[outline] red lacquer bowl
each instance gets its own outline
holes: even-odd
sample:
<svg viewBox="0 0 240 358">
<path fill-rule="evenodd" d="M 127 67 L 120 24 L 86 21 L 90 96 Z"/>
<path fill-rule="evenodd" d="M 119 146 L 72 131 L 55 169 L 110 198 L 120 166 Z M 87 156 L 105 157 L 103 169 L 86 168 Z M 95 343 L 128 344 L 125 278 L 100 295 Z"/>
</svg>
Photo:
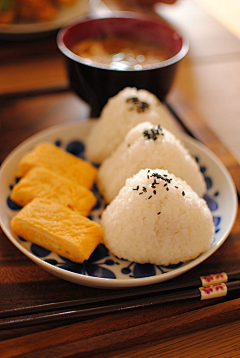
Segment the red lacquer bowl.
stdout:
<svg viewBox="0 0 240 358">
<path fill-rule="evenodd" d="M 71 88 L 85 101 L 92 107 L 92 117 L 98 117 L 107 100 L 124 88 L 128 86 L 140 89 L 145 89 L 153 93 L 162 101 L 171 88 L 179 62 L 184 58 L 188 51 L 188 42 L 169 24 L 163 19 L 155 20 L 134 14 L 121 12 L 105 18 L 88 18 L 60 30 L 57 37 L 57 43 L 60 50 L 66 57 L 66 64 Z M 139 38 L 156 43 L 167 50 L 172 56 L 165 61 L 146 69 L 137 70 L 133 69 L 129 70 L 119 70 L 113 69 L 106 65 L 96 64 L 88 64 L 85 60 L 78 56 L 73 51 L 74 45 L 83 40 L 89 38 L 95 38 L 110 34 L 116 36 Z"/>
</svg>

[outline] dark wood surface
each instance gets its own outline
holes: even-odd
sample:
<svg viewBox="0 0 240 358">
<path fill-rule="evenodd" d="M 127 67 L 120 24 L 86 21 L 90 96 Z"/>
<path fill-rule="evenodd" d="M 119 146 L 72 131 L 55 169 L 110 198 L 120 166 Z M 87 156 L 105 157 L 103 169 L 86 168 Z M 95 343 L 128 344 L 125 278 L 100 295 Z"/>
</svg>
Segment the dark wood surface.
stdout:
<svg viewBox="0 0 240 358">
<path fill-rule="evenodd" d="M 208 301 L 200 301 L 193 299 L 182 302 L 104 316 L 81 322 L 70 322 L 64 325 L 54 324 L 36 326 L 13 330 L 0 331 L 0 357 L 136 357 L 184 357 L 200 357 L 203 352 L 205 357 L 236 357 L 240 355 L 239 337 L 236 333 L 240 328 L 240 293 L 236 292 L 224 298 Z M 56 124 L 81 121 L 88 118 L 90 109 L 69 90 L 64 67 L 64 62 L 56 47 L 55 34 L 47 38 L 28 42 L 0 42 L 0 91 L 1 145 L 0 162 L 19 144 L 25 139 L 43 129 Z M 189 11 L 188 18 L 202 21 L 211 28 L 210 38 L 204 47 L 194 46 L 190 59 L 194 59 L 194 65 L 187 59 L 172 90 L 167 99 L 167 103 L 179 122 L 188 132 L 201 141 L 221 159 L 232 175 L 239 192 L 240 167 L 230 150 L 207 125 L 204 117 L 196 108 L 196 99 L 192 97 L 190 89 L 181 81 L 183 72 L 189 76 L 196 70 L 207 77 L 210 69 L 206 63 L 207 58 L 214 62 L 218 58 L 217 50 L 212 47 L 211 36 L 222 38 L 224 42 L 219 42 L 218 50 L 229 56 L 239 53 L 238 41 L 195 5 L 191 1 L 179 0 Z M 90 297 L 99 297 L 107 293 L 110 297 L 115 291 L 91 288 L 77 285 L 64 281 L 48 273 L 36 265 L 15 248 L 0 230 L 0 305 L 1 309 Z M 214 272 L 235 270 L 240 268 L 240 217 L 238 212 L 237 220 L 229 237 L 219 250 L 203 263 L 175 280 L 185 281 Z M 195 26 L 191 33 L 192 37 L 203 39 L 203 34 Z M 119 9 L 119 3 L 107 1 L 108 6 Z M 176 21 L 186 23 L 187 14 L 180 18 L 176 15 Z M 198 90 L 198 101 L 204 102 L 204 96 Z M 164 8 L 164 12 L 174 17 L 174 13 Z M 225 339 L 215 340 L 220 334 Z M 220 356 L 212 347 L 219 348 Z M 227 75 L 225 81 L 234 81 Z M 120 6 L 128 6 L 122 2 Z M 178 4 L 178 12 L 182 4 Z M 211 348 L 206 349 L 207 343 Z M 205 67 L 201 64 L 205 61 Z"/>
</svg>

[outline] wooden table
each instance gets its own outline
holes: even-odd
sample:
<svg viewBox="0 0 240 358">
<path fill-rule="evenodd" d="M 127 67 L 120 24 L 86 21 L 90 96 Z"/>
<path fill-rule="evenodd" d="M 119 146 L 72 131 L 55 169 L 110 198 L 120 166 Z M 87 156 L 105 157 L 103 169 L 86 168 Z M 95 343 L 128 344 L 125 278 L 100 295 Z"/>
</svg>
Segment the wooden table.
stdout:
<svg viewBox="0 0 240 358">
<path fill-rule="evenodd" d="M 21 329 L 0 331 L 0 357 L 137 357 L 240 357 L 240 300 L 238 292 L 224 298 L 211 301 L 190 300 L 182 302 L 104 316 L 82 322 L 71 322 L 65 325 L 47 324 Z M 236 121 L 236 114 L 232 109 L 228 118 L 227 125 L 233 121 L 236 127 L 227 138 L 219 135 L 224 128 L 217 121 L 220 112 L 228 113 L 228 109 L 234 107 L 239 115 L 239 105 L 234 89 L 240 86 L 236 76 L 240 50 L 239 41 L 190 0 L 179 0 L 174 6 L 159 5 L 156 10 L 176 24 L 191 38 L 191 51 L 181 67 L 173 89 L 167 98 L 167 104 L 181 126 L 196 138 L 200 140 L 222 160 L 230 172 L 240 194 L 240 167 L 233 154 L 232 144 L 238 142 L 239 125 Z M 0 41 L 0 75 L 1 161 L 22 141 L 38 131 L 56 124 L 81 121 L 89 117 L 89 108 L 69 90 L 62 57 L 56 47 L 55 34 L 39 40 L 21 42 Z M 15 248 L 1 231 L 0 236 L 0 309 L 89 297 L 100 297 L 107 292 L 110 296 L 113 292 L 75 285 L 57 278 L 38 267 Z M 229 238 L 215 254 L 199 266 L 177 279 L 184 281 L 207 274 L 224 270 L 229 271 L 240 269 L 240 218 L 239 214 Z M 127 1 L 118 3 L 109 0 L 105 2 L 110 9 L 132 9 Z M 218 101 L 218 105 L 213 105 L 212 101 Z M 207 118 L 209 110 L 212 118 Z"/>
</svg>

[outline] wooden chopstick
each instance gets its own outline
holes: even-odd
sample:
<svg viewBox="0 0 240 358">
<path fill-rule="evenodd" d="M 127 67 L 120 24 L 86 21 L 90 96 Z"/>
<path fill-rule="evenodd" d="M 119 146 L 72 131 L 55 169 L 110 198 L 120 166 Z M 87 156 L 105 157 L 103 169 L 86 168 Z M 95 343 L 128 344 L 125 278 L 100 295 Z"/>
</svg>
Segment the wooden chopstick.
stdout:
<svg viewBox="0 0 240 358">
<path fill-rule="evenodd" d="M 54 311 L 67 308 L 71 308 L 95 304 L 105 303 L 111 303 L 109 302 L 125 299 L 135 299 L 139 297 L 143 297 L 156 294 L 162 294 L 182 289 L 183 290 L 190 288 L 197 288 L 202 286 L 206 286 L 215 283 L 219 283 L 231 281 L 240 280 L 240 270 L 236 270 L 228 273 L 223 272 L 199 277 L 198 279 L 185 282 L 169 283 L 150 286 L 139 287 L 134 289 L 130 289 L 123 291 L 116 291 L 117 293 L 109 295 L 98 297 L 83 299 L 71 300 L 67 301 L 50 303 L 39 305 L 29 306 L 21 308 L 16 308 L 5 310 L 0 311 L 0 319 L 3 318 L 14 317 L 45 312 L 50 311 Z"/>
<path fill-rule="evenodd" d="M 112 301 L 105 301 L 104 304 L 97 307 L 90 307 L 84 306 L 81 308 L 68 308 L 67 310 L 55 312 L 54 313 L 50 312 L 39 315 L 30 315 L 17 318 L 12 318 L 2 319 L 0 322 L 0 329 L 12 329 L 32 325 L 57 322 L 66 322 L 75 319 L 81 319 L 83 320 L 89 318 L 97 317 L 104 314 L 115 313 L 127 310 L 147 307 L 155 305 L 179 301 L 193 298 L 208 299 L 226 296 L 228 292 L 238 290 L 240 290 L 240 280 L 227 283 L 224 283 L 203 287 L 165 293 L 157 296 L 152 296 L 144 297 L 134 296 L 137 298 L 121 302 L 112 300 Z"/>
</svg>

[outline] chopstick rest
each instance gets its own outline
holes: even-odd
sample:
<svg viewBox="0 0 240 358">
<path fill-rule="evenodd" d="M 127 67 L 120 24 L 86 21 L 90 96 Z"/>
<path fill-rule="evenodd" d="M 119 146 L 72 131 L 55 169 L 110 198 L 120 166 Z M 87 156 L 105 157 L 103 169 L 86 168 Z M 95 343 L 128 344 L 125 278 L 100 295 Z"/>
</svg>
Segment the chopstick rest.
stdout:
<svg viewBox="0 0 240 358">
<path fill-rule="evenodd" d="M 225 283 L 228 282 L 229 278 L 227 273 L 223 272 L 222 273 L 212 274 L 204 276 L 200 276 L 201 283 L 203 287 L 211 285 L 216 285 L 221 283 Z"/>
<path fill-rule="evenodd" d="M 226 296 L 228 291 L 227 285 L 224 283 L 219 283 L 219 284 L 207 286 L 201 287 L 199 289 L 201 296 L 201 300 L 211 299 L 221 297 Z"/>
</svg>

